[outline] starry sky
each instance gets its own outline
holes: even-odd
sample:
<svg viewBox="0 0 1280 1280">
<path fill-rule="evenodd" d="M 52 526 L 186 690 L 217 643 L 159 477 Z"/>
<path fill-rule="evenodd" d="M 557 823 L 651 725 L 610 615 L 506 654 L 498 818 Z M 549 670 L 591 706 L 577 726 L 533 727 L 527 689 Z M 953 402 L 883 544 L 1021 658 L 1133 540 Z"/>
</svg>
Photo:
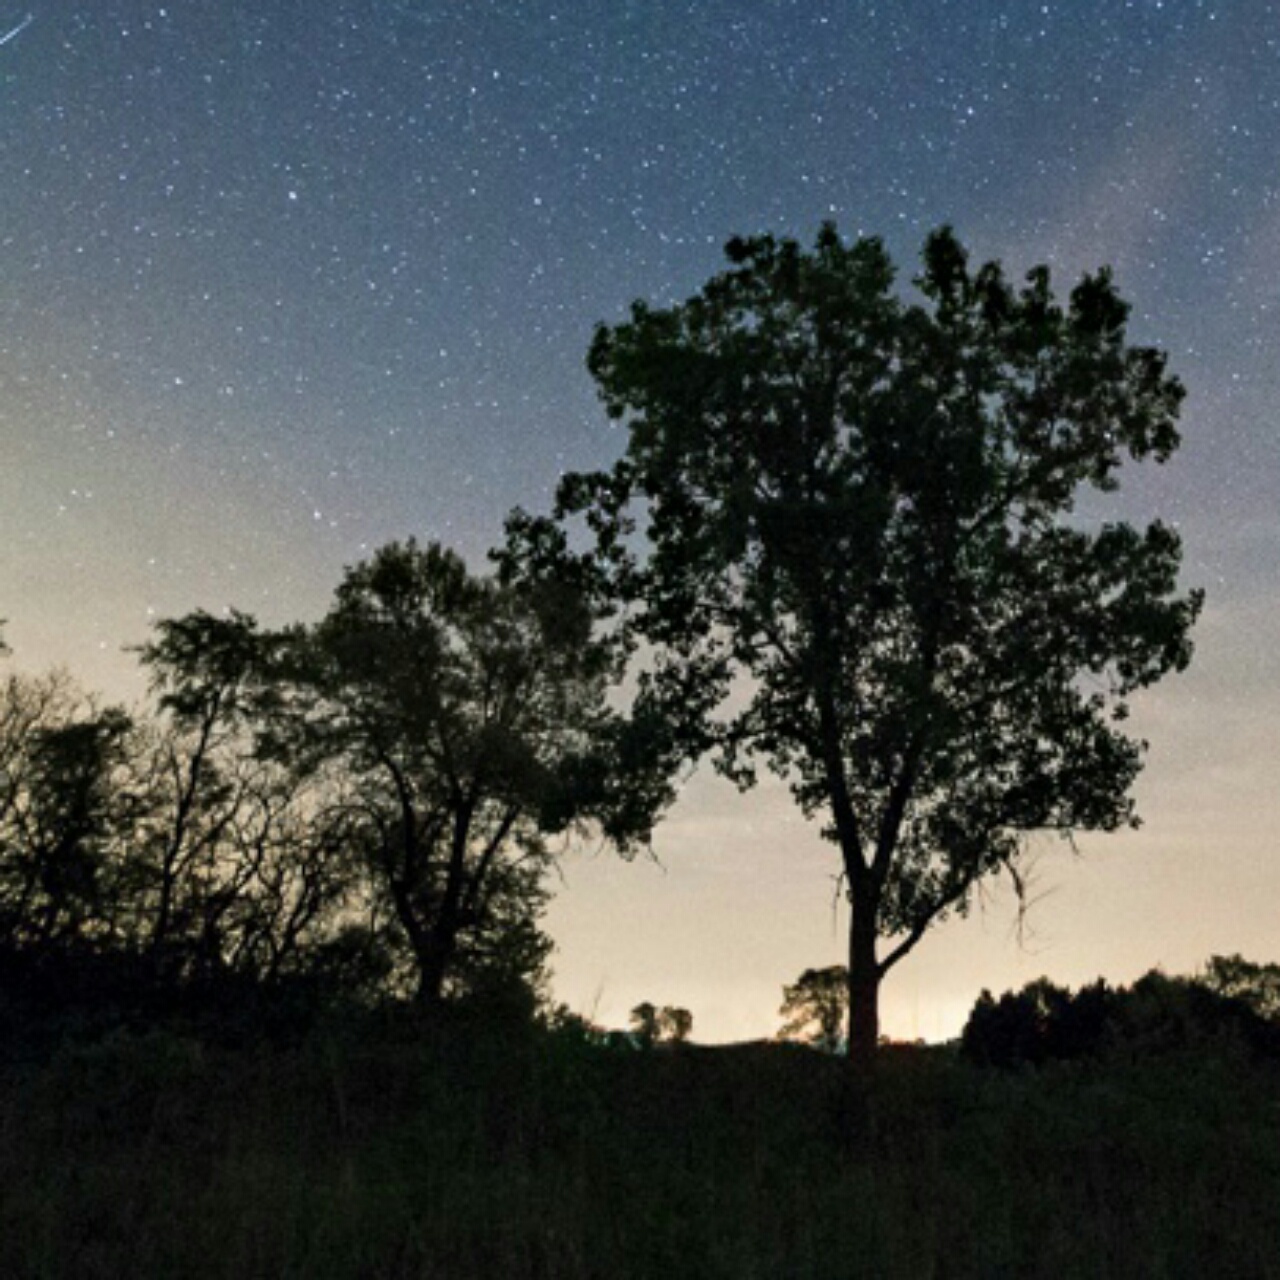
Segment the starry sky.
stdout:
<svg viewBox="0 0 1280 1280">
<path fill-rule="evenodd" d="M 1060 290 L 1105 262 L 1134 306 L 1130 336 L 1162 346 L 1188 387 L 1182 451 L 1169 466 L 1127 477 L 1122 513 L 1177 521 L 1186 541 L 1185 582 L 1208 590 L 1193 668 L 1142 699 L 1134 723 L 1153 745 L 1137 797 L 1146 825 L 1136 833 L 1036 845 L 1035 907 L 1020 933 L 1009 890 L 995 887 L 970 917 L 928 937 L 885 986 L 885 1029 L 897 1036 L 953 1036 L 980 987 L 1009 988 L 1045 973 L 1059 982 L 1128 981 L 1155 965 L 1186 973 L 1217 952 L 1280 960 L 1280 158 L 1280 4 L 1249 0 L 283 0 L 263 2 L 0 0 L 0 614 L 19 669 L 66 664 L 86 685 L 127 701 L 142 691 L 127 645 L 143 640 L 154 618 L 237 605 L 273 625 L 319 616 L 343 568 L 392 538 L 443 539 L 479 567 L 513 504 L 544 510 L 560 473 L 610 464 L 625 442 L 601 411 L 582 361 L 595 322 L 621 320 L 631 300 L 679 301 L 720 268 L 727 237 L 766 231 L 810 239 L 821 221 L 884 238 L 908 285 L 924 234 L 949 221 L 977 258 L 999 257 L 1013 275 L 1047 261 Z M 691 1008 L 696 1039 L 771 1034 L 784 981 L 842 958 L 844 919 L 834 900 L 836 859 L 775 785 L 742 797 L 701 770 L 656 838 L 656 860 L 623 865 L 606 853 L 569 857 L 550 918 L 559 998 L 613 1026 L 641 999 Z"/>
</svg>

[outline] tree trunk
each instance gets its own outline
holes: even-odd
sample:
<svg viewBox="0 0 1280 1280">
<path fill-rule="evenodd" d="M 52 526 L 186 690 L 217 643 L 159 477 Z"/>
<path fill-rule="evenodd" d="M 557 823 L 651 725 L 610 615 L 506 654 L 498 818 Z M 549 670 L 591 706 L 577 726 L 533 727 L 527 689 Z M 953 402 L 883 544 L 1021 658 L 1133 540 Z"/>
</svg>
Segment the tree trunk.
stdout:
<svg viewBox="0 0 1280 1280">
<path fill-rule="evenodd" d="M 879 1035 L 878 999 L 881 976 L 877 961 L 876 903 L 869 893 L 854 893 L 850 937 L 849 966 L 848 1054 L 851 1070 L 856 1075 L 869 1079 L 875 1064 Z"/>
<path fill-rule="evenodd" d="M 875 1075 L 879 1034 L 878 998 L 881 974 L 877 965 L 875 900 L 867 893 L 854 891 L 850 937 L 848 975 L 848 1013 L 847 1068 L 844 1085 L 838 1096 L 836 1120 L 841 1141 L 852 1150 L 860 1150 L 875 1138 L 874 1109 Z"/>
<path fill-rule="evenodd" d="M 431 1014 L 440 1009 L 444 999 L 444 985 L 446 974 L 453 957 L 454 948 L 450 940 L 439 936 L 438 930 L 429 930 L 423 944 L 417 951 L 418 975 L 415 1003 L 420 1012 Z"/>
</svg>

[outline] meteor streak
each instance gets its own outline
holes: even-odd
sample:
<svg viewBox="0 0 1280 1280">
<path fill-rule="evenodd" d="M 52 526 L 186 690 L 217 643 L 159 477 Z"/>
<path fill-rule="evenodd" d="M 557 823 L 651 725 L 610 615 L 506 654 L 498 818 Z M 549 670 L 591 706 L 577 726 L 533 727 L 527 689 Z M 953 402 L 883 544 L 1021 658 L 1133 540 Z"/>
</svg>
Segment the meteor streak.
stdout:
<svg viewBox="0 0 1280 1280">
<path fill-rule="evenodd" d="M 19 24 L 2 36 L 0 36 L 0 46 L 3 46 L 15 38 L 33 22 L 35 14 L 29 13 Z"/>
</svg>

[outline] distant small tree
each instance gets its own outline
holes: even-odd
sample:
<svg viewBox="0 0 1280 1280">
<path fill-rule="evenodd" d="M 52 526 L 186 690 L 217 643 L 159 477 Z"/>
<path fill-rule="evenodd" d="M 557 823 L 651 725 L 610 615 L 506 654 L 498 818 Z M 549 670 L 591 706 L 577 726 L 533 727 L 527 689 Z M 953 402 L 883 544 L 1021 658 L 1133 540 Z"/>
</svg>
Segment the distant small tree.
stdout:
<svg viewBox="0 0 1280 1280">
<path fill-rule="evenodd" d="M 1213 956 L 1207 963 L 1199 981 L 1210 990 L 1220 995 L 1243 1002 L 1260 1016 L 1269 1020 L 1280 1020 L 1280 964 L 1259 964 L 1248 961 L 1238 954 L 1229 956 Z"/>
<path fill-rule="evenodd" d="M 660 1039 L 664 1042 L 677 1044 L 686 1042 L 691 1034 L 693 1023 L 692 1014 L 686 1009 L 680 1007 L 666 1006 L 658 1014 L 658 1026 Z"/>
<path fill-rule="evenodd" d="M 84 713 L 84 697 L 63 672 L 39 677 L 30 677 L 10 672 L 0 684 L 0 944 L 21 945 L 41 933 L 35 917 L 41 909 L 41 868 L 39 822 L 32 786 L 37 766 L 37 744 Z"/>
<path fill-rule="evenodd" d="M 120 908 L 122 852 L 134 823 L 136 797 L 127 785 L 136 736 L 134 720 L 119 707 L 100 707 L 62 673 L 39 677 L 11 674 L 0 686 L 0 942 L 10 947 L 43 949 L 70 944 L 112 945 L 125 925 Z"/>
<path fill-rule="evenodd" d="M 659 1013 L 656 1006 L 646 1001 L 635 1006 L 631 1011 L 629 1020 L 633 1035 L 644 1047 L 652 1046 L 659 1038 Z"/>
<path fill-rule="evenodd" d="M 321 948 L 328 964 L 349 910 L 353 879 L 349 852 L 351 829 L 334 804 L 342 789 L 315 769 L 299 769 L 258 749 L 282 691 L 268 676 L 272 654 L 282 642 L 260 632 L 254 619 L 235 610 L 222 617 L 199 611 L 156 624 L 154 639 L 137 650 L 148 673 L 158 713 L 148 749 L 138 761 L 138 786 L 149 801 L 131 841 L 131 874 L 142 947 L 158 971 L 179 978 L 207 978 L 225 971 L 270 981 L 308 966 Z M 339 947 L 350 952 L 350 936 Z"/>
<path fill-rule="evenodd" d="M 1215 991 L 1196 978 L 1169 975 L 1153 969 L 1120 993 L 1112 1036 L 1116 1048 L 1135 1055 L 1192 1050 L 1232 1054 L 1242 1050 L 1274 1058 L 1280 1050 L 1280 1037 L 1275 1026 L 1262 1017 L 1246 1000 Z"/>
<path fill-rule="evenodd" d="M 848 975 L 845 966 L 832 966 L 819 970 L 811 969 L 804 971 L 796 983 L 784 987 L 784 1001 L 779 1014 L 787 1020 L 777 1034 L 779 1039 L 807 1041 L 828 1052 L 838 1051 L 842 1041 L 842 1029 L 847 1010 L 848 996 Z"/>
<path fill-rule="evenodd" d="M 969 1016 L 961 1036 L 961 1054 L 977 1064 L 1008 1068 L 1025 1064 L 1037 1065 L 1054 1056 L 1057 1026 L 1071 1003 L 1071 992 L 1041 977 L 1017 992 L 1008 992 L 995 999 L 988 990 L 983 990 Z"/>
<path fill-rule="evenodd" d="M 692 1014 L 686 1009 L 673 1006 L 659 1007 L 648 1001 L 639 1004 L 630 1011 L 630 1022 L 632 1034 L 643 1047 L 650 1047 L 658 1043 L 682 1043 L 687 1041 L 692 1029 L 693 1021 Z"/>
</svg>

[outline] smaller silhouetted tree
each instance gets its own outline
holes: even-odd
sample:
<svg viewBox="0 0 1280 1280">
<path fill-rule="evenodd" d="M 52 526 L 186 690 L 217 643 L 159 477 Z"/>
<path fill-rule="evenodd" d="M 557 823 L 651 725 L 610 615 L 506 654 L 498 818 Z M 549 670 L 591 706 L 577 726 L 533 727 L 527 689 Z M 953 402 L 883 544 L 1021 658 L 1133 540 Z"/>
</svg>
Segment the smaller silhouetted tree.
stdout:
<svg viewBox="0 0 1280 1280">
<path fill-rule="evenodd" d="M 591 829 L 624 851 L 643 841 L 671 794 L 661 763 L 637 753 L 635 735 L 607 699 L 619 670 L 616 646 L 599 635 L 597 611 L 574 585 L 506 566 L 501 576 L 475 577 L 452 550 L 410 542 L 382 547 L 370 560 L 347 569 L 328 614 L 318 623 L 264 636 L 241 614 L 224 638 L 227 660 L 196 670 L 190 719 L 196 733 L 223 704 L 209 701 L 220 690 L 238 691 L 243 652 L 254 662 L 259 760 L 277 761 L 325 791 L 320 807 L 344 832 L 343 851 L 359 884 L 354 896 L 371 932 L 394 948 L 402 977 L 424 1010 L 457 996 L 506 989 L 518 971 L 536 986 L 548 948 L 536 925 L 547 897 L 542 882 L 556 855 L 551 838 Z M 182 640 L 192 629 L 210 630 L 207 617 L 170 623 L 165 638 Z"/>
<path fill-rule="evenodd" d="M 1020 992 L 1006 992 L 996 999 L 986 989 L 981 993 L 962 1033 L 961 1052 L 968 1060 L 984 1065 L 1009 1068 L 1024 1064 L 1038 1065 L 1050 1056 L 1055 1026 L 1072 999 L 1069 991 L 1042 978 L 1026 985 Z"/>
<path fill-rule="evenodd" d="M 644 1047 L 648 1048 L 658 1043 L 681 1043 L 686 1042 L 692 1030 L 693 1016 L 687 1009 L 673 1006 L 658 1007 L 647 1001 L 639 1004 L 632 1009 L 629 1020 L 634 1038 Z"/>
<path fill-rule="evenodd" d="M 778 1034 L 778 1039 L 806 1041 L 828 1052 L 837 1052 L 841 1043 L 841 1032 L 848 1006 L 848 974 L 845 966 L 833 966 L 819 970 L 811 969 L 804 971 L 796 983 L 784 987 L 784 1001 L 779 1014 L 786 1020 Z"/>
<path fill-rule="evenodd" d="M 12 674 L 0 687 L 0 943 L 10 947 L 44 949 L 66 945 L 106 945 L 115 941 L 120 924 L 118 877 L 121 846 L 132 824 L 134 797 L 124 785 L 134 737 L 133 720 L 120 708 L 99 706 L 60 674 L 32 678 Z"/>
<path fill-rule="evenodd" d="M 1097 1056 L 1106 1049 L 1108 1029 L 1116 1007 L 1116 993 L 1101 977 L 1094 982 L 1079 989 L 1074 995 L 1057 1003 L 1048 1028 L 1048 1052 L 1051 1057 L 1076 1058 Z"/>
<path fill-rule="evenodd" d="M 658 1008 L 650 1002 L 646 1001 L 634 1007 L 630 1013 L 629 1020 L 633 1035 L 644 1047 L 651 1047 L 659 1037 Z"/>
<path fill-rule="evenodd" d="M 1280 1020 L 1280 964 L 1259 964 L 1248 961 L 1238 954 L 1228 956 L 1212 956 L 1198 982 L 1217 994 L 1244 1002 L 1258 1015 L 1269 1020 Z"/>
<path fill-rule="evenodd" d="M 1114 1049 L 1136 1056 L 1192 1051 L 1233 1054 L 1243 1050 L 1270 1055 L 1280 1048 L 1270 1026 L 1244 1001 L 1215 991 L 1195 979 L 1169 975 L 1154 969 L 1120 994 L 1111 1038 Z"/>
<path fill-rule="evenodd" d="M 267 982 L 312 966 L 341 934 L 354 887 L 349 853 L 353 825 L 335 802 L 342 789 L 317 769 L 298 770 L 288 761 L 266 757 L 258 744 L 282 690 L 267 677 L 279 639 L 261 634 L 253 618 L 235 611 L 222 618 L 198 611 L 182 618 L 158 622 L 153 640 L 137 651 L 149 675 L 158 713 L 146 759 L 139 759 L 139 787 L 148 795 L 148 810 L 132 837 L 131 865 L 140 944 L 159 973 L 203 981 L 230 973 Z"/>
<path fill-rule="evenodd" d="M 681 1007 L 666 1006 L 659 1012 L 658 1019 L 659 1036 L 663 1042 L 682 1044 L 688 1040 L 692 1030 L 693 1018 L 690 1011 Z"/>
</svg>

